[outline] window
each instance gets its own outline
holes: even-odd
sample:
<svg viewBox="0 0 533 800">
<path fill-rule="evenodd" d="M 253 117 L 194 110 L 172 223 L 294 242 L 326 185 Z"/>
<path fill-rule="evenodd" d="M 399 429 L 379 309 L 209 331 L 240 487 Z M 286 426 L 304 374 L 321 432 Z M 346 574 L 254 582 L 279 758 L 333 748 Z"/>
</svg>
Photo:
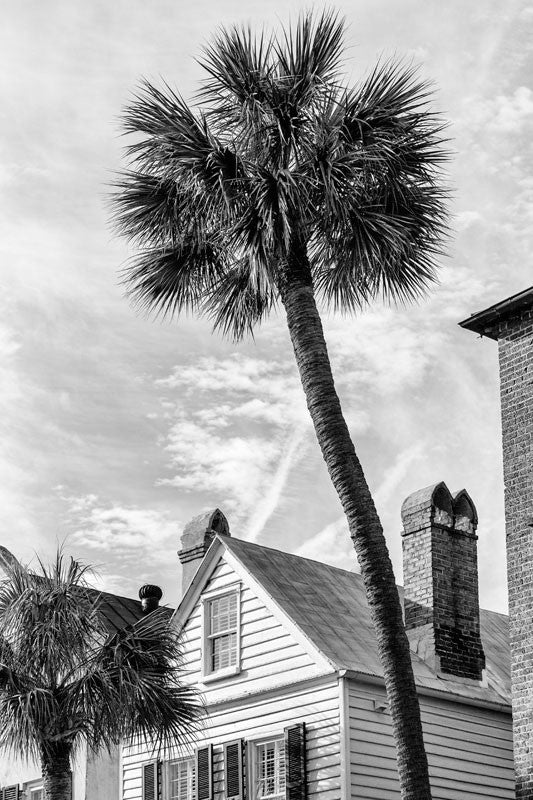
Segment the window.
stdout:
<svg viewBox="0 0 533 800">
<path fill-rule="evenodd" d="M 194 800 L 195 792 L 195 777 L 194 758 L 183 758 L 167 764 L 167 791 L 165 795 L 165 800 Z"/>
<path fill-rule="evenodd" d="M 208 681 L 210 676 L 216 678 L 237 673 L 240 669 L 240 592 L 239 587 L 227 592 L 203 596 L 203 618 L 204 642 L 203 675 Z"/>
<path fill-rule="evenodd" d="M 42 780 L 42 778 L 38 778 L 27 782 L 23 784 L 22 792 L 13 796 L 24 798 L 24 800 L 44 800 L 44 790 Z M 2 792 L 0 790 L 0 800 L 3 798 Z"/>
<path fill-rule="evenodd" d="M 284 737 L 253 743 L 253 800 L 284 800 L 285 796 L 285 748 Z"/>
</svg>

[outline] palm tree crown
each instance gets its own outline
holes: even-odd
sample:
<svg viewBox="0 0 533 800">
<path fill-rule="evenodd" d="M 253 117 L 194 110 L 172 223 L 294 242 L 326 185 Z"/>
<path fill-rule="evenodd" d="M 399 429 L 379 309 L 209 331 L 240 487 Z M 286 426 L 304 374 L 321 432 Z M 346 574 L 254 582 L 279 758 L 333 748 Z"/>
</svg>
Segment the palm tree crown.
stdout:
<svg viewBox="0 0 533 800">
<path fill-rule="evenodd" d="M 170 625 L 168 609 L 160 608 L 121 630 L 109 634 L 100 610 L 101 595 L 85 583 L 86 568 L 73 560 L 67 563 L 60 553 L 50 569 L 41 564 L 42 574 L 37 574 L 15 562 L 6 566 L 7 576 L 0 584 L 0 746 L 16 755 L 41 761 L 47 797 L 62 798 L 63 784 L 67 797 L 70 775 L 55 774 L 69 769 L 70 756 L 85 741 L 94 753 L 103 748 L 110 749 L 124 737 L 137 740 L 150 739 L 158 747 L 172 747 L 193 734 L 199 711 L 194 692 L 180 683 L 180 652 L 175 632 Z"/>
<path fill-rule="evenodd" d="M 223 30 L 205 51 L 202 64 L 209 73 L 194 109 L 166 85 L 163 91 L 146 82 L 124 115 L 124 130 L 137 138 L 128 148 L 132 169 L 118 180 L 114 214 L 119 230 L 140 248 L 125 272 L 134 298 L 151 309 L 170 315 L 186 309 L 210 314 L 216 326 L 238 338 L 250 330 L 272 309 L 280 295 L 294 248 L 304 247 L 308 258 L 305 280 L 312 283 L 318 298 L 335 308 L 350 310 L 379 293 L 396 300 L 417 297 L 435 277 L 435 262 L 445 229 L 444 191 L 440 183 L 439 165 L 446 157 L 441 140 L 442 123 L 428 110 L 429 85 L 416 79 L 416 70 L 391 61 L 383 62 L 357 88 L 345 88 L 340 77 L 344 26 L 332 12 L 314 21 L 311 14 L 300 18 L 296 29 L 268 38 L 263 34 L 254 38 L 249 28 Z"/>
</svg>

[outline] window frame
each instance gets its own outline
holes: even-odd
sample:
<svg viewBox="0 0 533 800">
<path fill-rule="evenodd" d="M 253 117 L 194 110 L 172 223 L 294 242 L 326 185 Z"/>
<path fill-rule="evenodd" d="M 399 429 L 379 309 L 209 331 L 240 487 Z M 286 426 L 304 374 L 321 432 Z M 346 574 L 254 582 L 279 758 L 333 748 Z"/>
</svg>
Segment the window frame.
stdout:
<svg viewBox="0 0 533 800">
<path fill-rule="evenodd" d="M 201 680 L 205 683 L 236 675 L 241 671 L 241 582 L 239 581 L 219 589 L 204 593 L 201 598 L 202 608 L 202 663 Z M 215 640 L 216 636 L 210 633 L 210 605 L 212 601 L 233 594 L 236 598 L 236 621 L 235 628 L 227 631 L 236 633 L 236 663 L 232 665 L 216 670 L 210 668 L 212 654 L 211 643 Z M 221 637 L 224 632 L 217 634 Z"/>
<path fill-rule="evenodd" d="M 19 795 L 27 800 L 33 800 L 33 793 L 40 791 L 42 792 L 42 796 L 44 799 L 44 783 L 42 778 L 38 778 L 33 780 L 29 781 L 23 783 L 22 791 L 19 790 Z M 0 789 L 0 797 L 2 796 L 2 792 Z"/>
<path fill-rule="evenodd" d="M 171 800 L 171 778 L 170 773 L 173 766 L 179 763 L 184 764 L 188 764 L 188 771 L 191 770 L 192 774 L 188 774 L 187 778 L 188 788 L 188 795 L 187 800 L 195 800 L 196 796 L 196 760 L 194 754 L 173 759 L 164 762 L 163 777 L 163 796 L 164 800 Z"/>
<path fill-rule="evenodd" d="M 258 747 L 273 742 L 278 743 L 280 751 L 283 755 L 284 774 L 284 787 L 279 795 L 272 795 L 273 799 L 279 796 L 280 800 L 284 800 L 286 796 L 287 766 L 285 755 L 285 736 L 284 731 L 274 731 L 269 735 L 263 736 L 258 739 L 254 739 L 248 742 L 248 757 L 247 762 L 249 766 L 249 800 L 264 800 L 264 798 L 259 798 L 258 792 L 259 770 L 258 751 Z M 267 796 L 266 800 L 270 800 Z"/>
</svg>

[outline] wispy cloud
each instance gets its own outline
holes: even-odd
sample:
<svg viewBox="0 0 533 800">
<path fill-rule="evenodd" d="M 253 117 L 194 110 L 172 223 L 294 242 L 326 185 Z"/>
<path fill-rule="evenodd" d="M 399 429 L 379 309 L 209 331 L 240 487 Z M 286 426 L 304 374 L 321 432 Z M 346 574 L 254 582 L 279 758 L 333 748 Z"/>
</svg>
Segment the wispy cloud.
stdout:
<svg viewBox="0 0 533 800">
<path fill-rule="evenodd" d="M 257 539 L 280 501 L 290 472 L 302 456 L 302 445 L 310 430 L 310 424 L 300 384 L 293 364 L 279 359 L 269 360 L 234 354 L 224 359 L 203 358 L 196 364 L 185 365 L 157 383 L 165 394 L 162 400 L 169 426 L 165 445 L 172 477 L 160 477 L 159 484 L 202 493 L 217 500 L 240 525 L 246 536 Z"/>
<path fill-rule="evenodd" d="M 102 501 L 97 495 L 90 494 L 80 497 L 66 497 L 69 517 L 75 524 L 75 528 L 69 538 L 69 543 L 78 544 L 90 549 L 107 554 L 111 553 L 120 559 L 134 554 L 135 558 L 157 560 L 165 558 L 163 545 L 168 545 L 172 539 L 176 539 L 176 534 L 180 527 L 176 520 L 169 519 L 168 515 L 152 509 L 145 509 L 133 506 L 129 507 Z"/>
<path fill-rule="evenodd" d="M 343 515 L 327 525 L 303 544 L 297 551 L 298 555 L 329 563 L 333 566 L 359 571 L 354 550 L 345 516 Z M 416 460 L 422 457 L 424 449 L 423 443 L 419 442 L 410 447 L 400 454 L 395 462 L 385 473 L 381 483 L 375 491 L 373 497 L 379 513 L 381 508 L 387 505 L 398 486 L 408 473 L 409 469 Z"/>
</svg>

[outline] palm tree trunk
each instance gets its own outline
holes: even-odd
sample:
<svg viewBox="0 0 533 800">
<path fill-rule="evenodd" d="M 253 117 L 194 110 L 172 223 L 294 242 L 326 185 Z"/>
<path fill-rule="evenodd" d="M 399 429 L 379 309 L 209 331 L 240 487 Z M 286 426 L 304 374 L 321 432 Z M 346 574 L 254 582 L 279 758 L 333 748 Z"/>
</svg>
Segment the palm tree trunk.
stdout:
<svg viewBox="0 0 533 800">
<path fill-rule="evenodd" d="M 400 601 L 382 527 L 361 466 L 354 449 L 335 388 L 321 322 L 315 302 L 307 256 L 300 250 L 293 262 L 289 263 L 279 287 L 302 384 L 318 441 L 332 481 L 344 509 L 361 570 L 383 670 L 397 751 L 397 759 L 402 800 L 431 800 L 427 760 L 424 748 L 419 706 L 412 668 L 409 645 L 404 626 Z"/>
<path fill-rule="evenodd" d="M 41 749 L 41 762 L 45 800 L 71 800 L 72 796 L 72 789 L 71 766 L 70 762 L 71 750 L 70 744 L 62 742 L 51 744 L 47 744 L 47 747 Z"/>
</svg>

